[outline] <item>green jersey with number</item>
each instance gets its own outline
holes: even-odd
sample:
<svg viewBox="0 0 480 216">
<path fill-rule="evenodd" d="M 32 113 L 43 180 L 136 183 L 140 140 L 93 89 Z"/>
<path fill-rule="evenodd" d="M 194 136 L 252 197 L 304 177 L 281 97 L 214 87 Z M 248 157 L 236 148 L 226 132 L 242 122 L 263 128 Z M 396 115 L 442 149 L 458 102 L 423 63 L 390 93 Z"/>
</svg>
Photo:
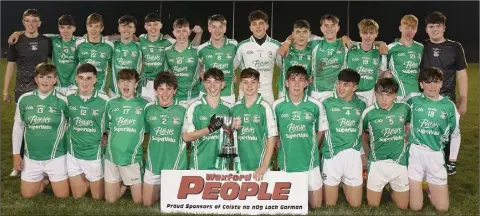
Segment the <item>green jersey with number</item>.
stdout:
<svg viewBox="0 0 480 216">
<path fill-rule="evenodd" d="M 199 46 L 198 51 L 198 55 L 200 59 L 204 66 L 204 72 L 211 68 L 216 68 L 222 70 L 224 74 L 225 83 L 225 87 L 221 90 L 221 96 L 229 96 L 234 94 L 235 87 L 233 81 L 233 77 L 235 72 L 234 59 L 236 54 L 238 43 L 235 39 L 229 39 L 225 37 L 223 47 L 217 48 L 212 44 L 211 40 Z M 205 89 L 202 84 L 200 90 L 205 93 Z"/>
<path fill-rule="evenodd" d="M 173 41 L 169 39 L 164 39 L 162 34 L 159 36 L 158 40 L 154 41 L 150 41 L 147 34 L 142 34 L 139 38 L 140 45 L 142 54 L 143 70 L 142 76 L 149 80 L 154 80 L 157 74 L 165 68 L 165 49 L 173 44 Z"/>
<path fill-rule="evenodd" d="M 376 102 L 372 106 L 368 107 L 362 114 L 362 126 L 364 131 L 368 131 L 370 142 L 370 148 L 369 161 L 372 162 L 383 160 L 392 160 L 401 165 L 406 166 L 407 164 L 407 146 L 405 132 L 405 124 L 410 121 L 410 106 L 403 102 L 394 102 L 389 110 L 382 109 Z"/>
<path fill-rule="evenodd" d="M 362 128 L 361 121 L 361 116 L 366 107 L 366 99 L 360 96 L 354 94 L 352 100 L 348 101 L 348 102 L 339 97 L 335 91 L 334 93 L 326 97 L 321 101 L 326 113 L 330 129 L 325 132 L 325 136 L 321 148 L 323 159 L 330 159 L 340 152 L 347 149 L 352 148 L 359 151 L 362 146 L 361 139 Z"/>
<path fill-rule="evenodd" d="M 397 39 L 396 41 L 388 45 L 389 50 L 388 55 L 388 66 L 389 70 L 392 74 L 393 79 L 399 84 L 398 96 L 404 97 L 408 95 L 413 92 L 419 92 L 418 75 L 420 68 L 419 68 L 421 61 L 423 53 L 423 45 L 413 40 L 413 44 L 409 46 L 404 45 Z"/>
<path fill-rule="evenodd" d="M 313 48 L 312 55 L 312 67 L 313 87 L 313 91 L 321 92 L 326 91 L 334 91 L 334 84 L 336 83 L 339 72 L 346 67 L 346 57 L 348 50 L 343 44 L 342 39 L 338 39 L 331 43 L 325 40 L 321 40 L 317 42 L 318 44 Z"/>
<path fill-rule="evenodd" d="M 33 91 L 22 94 L 17 103 L 18 109 L 18 113 L 25 126 L 24 136 L 25 150 L 25 156 L 33 160 L 43 161 L 57 158 L 66 154 L 67 150 L 65 136 L 65 132 L 67 129 L 67 101 L 66 97 L 54 90 L 45 99 L 40 99 L 38 90 Z"/>
<path fill-rule="evenodd" d="M 147 103 L 145 110 L 145 119 L 146 133 L 149 133 L 149 141 L 145 168 L 156 175 L 161 175 L 162 170 L 183 170 L 187 169 L 187 165 L 186 144 L 183 140 L 182 135 L 182 129 L 186 112 L 186 108 L 178 104 L 176 100 L 174 104 L 167 108 L 161 107 L 156 100 L 156 102 Z"/>
<path fill-rule="evenodd" d="M 110 69 L 111 71 L 111 61 L 113 53 L 113 43 L 104 39 L 102 35 L 99 43 L 93 43 L 88 40 L 88 36 L 86 34 L 84 37 L 80 38 L 76 41 L 76 56 L 79 64 L 89 63 L 93 65 L 97 70 L 97 81 L 95 85 L 95 89 L 105 91 L 106 81 L 107 76 Z"/>
<path fill-rule="evenodd" d="M 143 161 L 143 151 L 142 144 L 144 139 L 145 125 L 145 114 L 144 110 L 145 106 L 148 102 L 143 98 L 137 97 L 127 100 L 121 97 L 117 97 L 109 100 L 106 105 L 105 117 L 106 123 L 105 129 L 109 131 L 107 148 L 106 153 L 106 158 L 117 165 L 128 165 Z"/>
<path fill-rule="evenodd" d="M 193 48 L 191 42 L 186 49 L 180 52 L 175 49 L 175 44 L 167 48 L 165 52 L 166 58 L 166 68 L 173 73 L 174 73 L 177 79 L 178 85 L 177 91 L 175 95 L 175 98 L 181 101 L 185 101 L 190 100 L 199 96 L 199 87 L 200 83 L 199 79 L 200 73 L 199 59 L 197 53 L 197 49 Z"/>
<path fill-rule="evenodd" d="M 263 100 L 262 96 L 258 94 L 257 98 L 251 106 L 247 107 L 245 103 L 245 96 L 242 100 L 238 101 L 232 109 L 232 115 L 234 119 L 240 119 L 241 123 L 241 128 L 237 132 L 238 151 L 240 163 L 240 169 L 244 171 L 254 171 L 262 165 L 266 153 L 267 139 L 278 135 L 276 121 L 273 114 L 273 111 L 269 104 Z"/>
<path fill-rule="evenodd" d="M 118 72 L 122 69 L 135 69 L 139 74 L 141 71 L 141 62 L 142 58 L 139 44 L 133 41 L 126 44 L 120 41 L 114 41 L 114 47 L 112 61 L 112 76 L 110 76 L 110 90 L 116 94 L 120 94 L 117 81 Z"/>
<path fill-rule="evenodd" d="M 440 96 L 437 101 L 428 98 L 422 93 L 413 93 L 404 99 L 411 106 L 411 116 L 409 136 L 408 141 L 412 144 L 426 146 L 435 151 L 442 151 L 449 140 L 451 135 L 452 146 L 454 141 L 453 137 L 459 137 L 460 132 L 459 125 L 459 114 L 455 104 L 447 97 Z M 459 142 L 461 140 L 457 139 L 455 140 Z"/>
<path fill-rule="evenodd" d="M 279 131 L 280 144 L 278 152 L 278 165 L 281 170 L 288 172 L 301 172 L 311 170 L 319 165 L 319 158 L 317 132 L 327 130 L 328 126 L 322 106 L 318 101 L 306 95 L 299 104 L 293 104 L 288 95 L 283 98 L 279 99 L 274 102 L 273 107 L 274 113 L 276 118 Z"/>
<path fill-rule="evenodd" d="M 103 151 L 101 147 L 101 143 L 104 130 L 105 121 L 104 117 L 106 103 L 108 100 L 108 96 L 95 90 L 92 94 L 90 98 L 85 101 L 79 94 L 78 90 L 69 92 L 67 97 L 69 104 L 68 109 L 69 113 L 68 114 L 69 128 L 68 139 L 69 153 L 76 158 L 84 160 L 98 160 L 103 158 Z"/>
<path fill-rule="evenodd" d="M 299 50 L 295 48 L 293 44 L 290 46 L 288 54 L 283 59 L 281 71 L 279 75 L 278 82 L 278 87 L 279 95 L 285 95 L 287 92 L 287 88 L 285 85 L 285 79 L 288 69 L 293 66 L 300 66 L 304 67 L 307 71 L 307 76 L 310 77 L 311 73 L 312 66 L 311 68 L 312 58 L 312 43 L 309 43 L 303 50 Z M 310 94 L 311 84 L 309 84 L 307 94 Z"/>
<path fill-rule="evenodd" d="M 51 37 L 53 49 L 52 56 L 52 61 L 56 68 L 56 72 L 58 77 L 57 81 L 57 85 L 61 87 L 66 87 L 71 85 L 75 75 L 75 70 L 78 64 L 76 57 L 75 59 L 75 55 L 76 45 L 75 47 L 76 38 L 74 35 L 71 40 L 66 42 L 63 40 L 61 36 L 55 36 Z"/>
<path fill-rule="evenodd" d="M 224 133 L 222 128 L 214 132 L 204 136 L 192 142 L 192 149 L 190 155 L 190 163 L 189 168 L 196 170 L 206 170 L 227 169 L 227 160 L 218 157 L 221 145 L 220 137 Z M 227 105 L 225 105 L 221 100 L 214 110 L 207 102 L 206 95 L 194 102 L 188 107 L 183 128 L 183 132 L 191 132 L 205 128 L 209 125 L 211 116 L 215 114 L 218 116 L 225 115 L 230 115 L 230 111 Z"/>
<path fill-rule="evenodd" d="M 378 73 L 381 69 L 386 70 L 386 65 L 382 65 L 382 56 L 381 56 L 377 46 L 373 45 L 372 49 L 368 51 L 364 51 L 361 47 L 361 43 L 357 43 L 350 49 L 347 55 L 347 67 L 351 69 L 355 70 L 361 75 L 361 79 L 358 85 L 357 92 L 369 91 L 374 89 L 378 77 Z"/>
</svg>

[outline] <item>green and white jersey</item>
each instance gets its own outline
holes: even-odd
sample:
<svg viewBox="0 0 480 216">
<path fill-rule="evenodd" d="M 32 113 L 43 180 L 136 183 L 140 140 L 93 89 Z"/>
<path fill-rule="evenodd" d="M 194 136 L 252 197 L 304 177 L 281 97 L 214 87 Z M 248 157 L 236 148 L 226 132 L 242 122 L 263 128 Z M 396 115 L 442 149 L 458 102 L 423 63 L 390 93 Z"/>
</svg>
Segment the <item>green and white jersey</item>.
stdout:
<svg viewBox="0 0 480 216">
<path fill-rule="evenodd" d="M 360 92 L 369 91 L 374 89 L 378 76 L 378 72 L 381 71 L 381 68 L 386 69 L 387 65 L 382 65 L 382 62 L 387 62 L 382 60 L 382 56 L 379 51 L 378 47 L 374 45 L 372 49 L 368 51 L 364 51 L 361 47 L 361 43 L 357 43 L 352 46 L 347 55 L 347 67 L 351 69 L 355 70 L 360 74 L 361 78 L 358 87 L 357 91 Z"/>
<path fill-rule="evenodd" d="M 118 72 L 122 69 L 135 69 L 139 73 L 141 73 L 142 59 L 140 47 L 138 43 L 132 41 L 126 44 L 120 41 L 114 41 L 114 48 L 112 60 L 112 76 L 110 76 L 110 90 L 114 92 L 115 94 L 119 95 L 120 93 L 118 86 L 117 80 Z"/>
<path fill-rule="evenodd" d="M 456 137 L 455 142 L 460 142 L 459 135 L 460 137 L 459 120 L 460 116 L 454 103 L 447 97 L 440 96 L 440 98 L 436 101 L 428 98 L 422 93 L 411 93 L 409 96 L 403 99 L 411 106 L 411 115 L 409 137 L 408 139 L 410 144 L 426 146 L 434 151 L 442 151 L 450 136 L 452 141 L 451 145 L 453 145 L 454 139 L 452 138 Z"/>
<path fill-rule="evenodd" d="M 405 131 L 405 124 L 410 121 L 410 107 L 407 103 L 401 102 L 394 102 L 389 110 L 382 109 L 376 102 L 365 110 L 362 115 L 362 126 L 364 131 L 369 131 L 370 147 L 369 162 L 374 162 L 384 160 L 392 160 L 396 163 L 405 166 L 407 165 L 407 147 Z"/>
<path fill-rule="evenodd" d="M 235 71 L 237 65 L 234 65 L 234 60 L 236 53 L 238 44 L 236 40 L 232 39 L 229 39 L 225 37 L 223 46 L 219 48 L 213 47 L 211 40 L 208 41 L 199 46 L 198 51 L 198 55 L 204 67 L 204 72 L 211 68 L 216 68 L 222 70 L 224 74 L 225 83 L 225 87 L 221 90 L 221 96 L 229 96 L 234 94 L 235 87 L 233 82 L 233 78 Z M 205 92 L 205 89 L 203 85 L 200 86 L 200 91 Z"/>
<path fill-rule="evenodd" d="M 398 96 L 405 97 L 413 92 L 419 92 L 419 86 L 417 77 L 420 69 L 419 67 L 420 65 L 423 53 L 423 44 L 414 41 L 412 45 L 408 46 L 402 44 L 398 38 L 394 42 L 388 45 L 389 50 L 387 55 L 388 61 L 388 68 L 391 73 L 393 78 L 399 85 Z"/>
<path fill-rule="evenodd" d="M 140 46 L 142 54 L 143 71 L 142 76 L 146 79 L 150 80 L 154 80 L 157 74 L 165 68 L 165 49 L 173 44 L 176 41 L 172 39 L 164 39 L 162 34 L 159 36 L 158 40 L 154 41 L 150 41 L 147 34 L 142 34 L 139 38 Z"/>
<path fill-rule="evenodd" d="M 334 90 L 334 86 L 337 80 L 339 72 L 346 67 L 346 57 L 348 52 L 348 48 L 344 46 L 341 39 L 338 39 L 334 42 L 330 43 L 325 40 L 321 40 L 317 42 L 318 44 L 313 48 L 312 55 L 312 67 L 313 87 L 313 91 L 320 92 L 326 91 L 330 91 Z"/>
<path fill-rule="evenodd" d="M 336 92 L 335 92 L 324 98 L 321 102 L 326 112 L 328 123 L 330 129 L 325 132 L 325 136 L 321 148 L 323 159 L 330 159 L 340 152 L 347 149 L 352 148 L 358 151 L 362 148 L 361 137 L 362 129 L 361 116 L 366 107 L 366 99 L 361 96 L 354 94 L 352 100 L 348 101 L 348 102 L 339 97 Z"/>
<path fill-rule="evenodd" d="M 290 45 L 288 55 L 283 58 L 281 71 L 278 80 L 278 87 L 279 95 L 283 95 L 287 94 L 287 88 L 285 85 L 285 79 L 288 69 L 293 66 L 300 66 L 304 67 L 307 71 L 308 78 L 311 74 L 312 53 L 313 47 L 310 42 L 303 50 L 296 49 L 294 45 Z M 310 96 L 311 84 L 309 84 L 307 92 Z"/>
<path fill-rule="evenodd" d="M 253 35 L 250 38 L 243 41 L 239 44 L 235 57 L 236 58 L 236 62 L 240 63 L 241 69 L 250 68 L 256 69 L 260 74 L 260 81 L 261 85 L 258 91 L 262 93 L 266 93 L 272 91 L 272 85 L 274 69 L 275 65 L 280 68 L 282 67 L 282 58 L 277 53 L 280 43 L 267 35 L 265 41 L 261 46 L 256 41 Z"/>
<path fill-rule="evenodd" d="M 145 168 L 156 175 L 161 175 L 162 170 L 183 170 L 187 169 L 186 143 L 182 140 L 182 129 L 186 112 L 186 108 L 178 104 L 177 99 L 174 104 L 168 108 L 164 108 L 159 105 L 157 101 L 148 103 L 145 108 L 145 121 L 146 133 L 149 133 L 149 141 Z"/>
<path fill-rule="evenodd" d="M 95 85 L 95 89 L 105 91 L 106 81 L 107 76 L 110 69 L 111 71 L 111 61 L 113 53 L 113 43 L 104 39 L 102 35 L 99 43 L 92 43 L 88 40 L 88 36 L 86 34 L 84 37 L 80 38 L 76 41 L 76 57 L 79 64 L 89 63 L 93 65 L 97 70 L 97 81 Z"/>
<path fill-rule="evenodd" d="M 266 153 L 267 139 L 278 135 L 277 126 L 273 111 L 269 104 L 263 100 L 261 95 L 258 94 L 254 104 L 249 107 L 246 106 L 245 101 L 245 96 L 242 100 L 238 101 L 232 109 L 232 115 L 234 119 L 241 119 L 241 128 L 237 132 L 238 151 L 240 163 L 240 170 L 245 171 L 254 171 L 262 165 Z"/>
<path fill-rule="evenodd" d="M 143 151 L 142 144 L 144 139 L 145 125 L 145 112 L 144 110 L 145 106 L 148 102 L 143 98 L 137 97 L 127 100 L 121 97 L 117 97 L 109 100 L 106 105 L 105 117 L 106 123 L 105 129 L 109 132 L 106 154 L 106 158 L 115 164 L 123 166 L 132 164 L 143 161 Z"/>
<path fill-rule="evenodd" d="M 319 158 L 317 132 L 328 130 L 328 125 L 324 110 L 320 102 L 306 95 L 299 104 L 292 103 L 288 95 L 275 101 L 273 105 L 274 114 L 277 121 L 279 131 L 280 144 L 278 152 L 278 165 L 280 170 L 288 172 L 301 172 L 311 170 L 319 165 Z"/>
<path fill-rule="evenodd" d="M 220 137 L 223 133 L 223 129 L 219 129 L 219 130 L 202 137 L 192 142 L 192 149 L 190 153 L 190 161 L 189 168 L 195 170 L 221 170 L 227 168 L 227 160 L 218 158 L 221 146 Z M 186 114 L 185 121 L 183 125 L 183 132 L 191 132 L 205 128 L 209 125 L 211 116 L 216 115 L 230 115 L 230 110 L 226 104 L 221 100 L 214 110 L 207 102 L 205 95 L 189 105 Z"/>
<path fill-rule="evenodd" d="M 199 96 L 200 75 L 200 71 L 199 58 L 197 54 L 197 49 L 193 47 L 191 42 L 186 49 L 180 52 L 175 49 L 174 44 L 166 48 L 165 52 L 166 58 L 166 69 L 174 73 L 177 79 L 178 85 L 177 91 L 175 95 L 175 98 L 181 101 L 186 101 L 190 100 Z"/>
<path fill-rule="evenodd" d="M 68 98 L 68 118 L 69 124 L 68 139 L 69 153 L 76 158 L 84 160 L 98 160 L 103 158 L 103 151 L 101 145 L 104 130 L 105 120 L 104 122 L 105 105 L 109 98 L 104 94 L 95 89 L 90 98 L 85 101 L 79 94 L 78 90 L 68 92 L 67 100 Z"/>
<path fill-rule="evenodd" d="M 68 111 L 67 106 L 67 98 L 55 90 L 52 91 L 46 98 L 42 99 L 38 96 L 39 94 L 37 88 L 36 90 L 23 94 L 17 102 L 19 115 L 25 126 L 24 136 L 25 150 L 25 156 L 31 159 L 39 161 L 43 161 L 57 158 L 66 154 L 67 150 L 65 135 L 65 131 L 67 130 L 67 115 Z"/>
<path fill-rule="evenodd" d="M 52 55 L 52 61 L 56 68 L 56 72 L 58 77 L 57 82 L 57 86 L 63 87 L 67 87 L 71 85 L 75 75 L 75 71 L 78 64 L 77 60 L 75 57 L 76 44 L 75 43 L 77 39 L 74 35 L 71 40 L 67 42 L 63 41 L 62 36 L 52 36 L 51 39 L 53 48 Z"/>
</svg>

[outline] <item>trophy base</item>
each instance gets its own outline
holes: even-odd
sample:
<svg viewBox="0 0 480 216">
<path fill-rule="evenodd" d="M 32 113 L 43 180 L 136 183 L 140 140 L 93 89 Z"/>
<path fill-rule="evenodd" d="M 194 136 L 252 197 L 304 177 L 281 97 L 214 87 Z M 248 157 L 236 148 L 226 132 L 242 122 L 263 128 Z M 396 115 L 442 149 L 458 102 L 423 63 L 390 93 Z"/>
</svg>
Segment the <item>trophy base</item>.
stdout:
<svg viewBox="0 0 480 216">
<path fill-rule="evenodd" d="M 219 157 L 226 158 L 231 158 L 236 157 L 239 155 L 236 152 L 236 151 L 235 147 L 231 146 L 233 147 L 223 147 L 218 155 Z"/>
</svg>

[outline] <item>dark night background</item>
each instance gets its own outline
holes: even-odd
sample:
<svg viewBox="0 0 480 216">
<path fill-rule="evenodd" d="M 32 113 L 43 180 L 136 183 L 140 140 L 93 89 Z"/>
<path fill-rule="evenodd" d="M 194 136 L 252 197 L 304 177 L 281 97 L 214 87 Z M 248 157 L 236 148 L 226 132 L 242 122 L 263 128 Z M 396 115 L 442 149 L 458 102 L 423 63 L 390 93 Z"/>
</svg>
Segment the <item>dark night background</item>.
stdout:
<svg viewBox="0 0 480 216">
<path fill-rule="evenodd" d="M 62 2 L 58 1 L 46 2 L 19 2 L 1 2 L 1 45 L 3 53 L 8 46 L 7 39 L 11 32 L 24 29 L 21 22 L 23 11 L 29 8 L 34 8 L 40 11 L 42 23 L 40 31 L 44 33 L 58 33 L 57 20 L 62 14 L 71 14 L 76 18 L 77 28 L 75 35 L 82 35 L 86 32 L 85 25 L 86 17 L 91 13 L 98 13 L 103 15 L 105 24 L 104 35 L 117 33 L 117 19 L 123 15 L 128 14 L 136 17 L 138 21 L 137 34 L 145 33 L 143 19 L 150 12 L 161 12 L 163 25 L 162 33 L 171 34 L 173 21 L 177 18 L 183 17 L 188 19 L 193 25 L 201 25 L 204 30 L 203 41 L 208 40 L 207 16 L 217 13 L 223 14 L 227 19 L 227 36 L 232 38 L 233 30 L 233 17 L 235 27 L 234 38 L 241 41 L 250 36 L 249 26 L 247 17 L 250 12 L 256 9 L 260 9 L 266 12 L 271 17 L 270 35 L 273 25 L 273 38 L 282 41 L 291 33 L 293 22 L 298 19 L 305 19 L 309 21 L 314 34 L 321 35 L 319 27 L 319 19 L 323 14 L 330 13 L 339 17 L 341 26 L 339 35 L 347 34 L 347 18 L 350 22 L 349 28 L 349 36 L 354 40 L 359 41 L 357 23 L 364 18 L 371 18 L 377 21 L 380 26 L 378 39 L 389 43 L 401 35 L 398 30 L 400 20 L 404 14 L 413 14 L 419 18 L 419 27 L 415 40 L 421 41 L 426 38 L 424 18 L 429 13 L 436 10 L 440 11 L 447 16 L 447 26 L 446 37 L 462 43 L 468 62 L 479 62 L 479 2 L 465 2 L 459 1 L 443 2 L 419 2 L 415 1 L 397 2 L 369 2 L 351 1 L 349 13 L 347 9 L 348 2 L 273 2 L 273 20 L 272 17 L 272 2 L 178 2 L 168 1 L 132 2 L 113 1 L 91 2 Z M 232 12 L 235 3 L 235 13 Z"/>
</svg>

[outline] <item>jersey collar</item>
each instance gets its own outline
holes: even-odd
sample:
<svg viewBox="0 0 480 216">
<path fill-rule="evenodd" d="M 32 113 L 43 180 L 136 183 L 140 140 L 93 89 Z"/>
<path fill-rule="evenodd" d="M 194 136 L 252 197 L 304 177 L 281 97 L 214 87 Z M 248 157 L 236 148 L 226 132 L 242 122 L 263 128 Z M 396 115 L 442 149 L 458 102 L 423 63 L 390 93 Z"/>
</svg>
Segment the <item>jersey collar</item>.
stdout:
<svg viewBox="0 0 480 216">
<path fill-rule="evenodd" d="M 169 110 L 173 108 L 175 106 L 179 104 L 178 100 L 174 98 L 172 105 L 170 106 L 166 109 L 164 110 Z M 163 110 L 163 109 L 160 105 L 158 99 L 155 101 L 155 105 L 159 107 Z"/>
<path fill-rule="evenodd" d="M 374 105 L 375 109 L 382 110 L 386 110 L 384 109 L 378 105 L 378 104 L 375 100 Z M 398 102 L 395 100 L 394 100 L 391 107 L 385 111 L 390 111 Z"/>
<path fill-rule="evenodd" d="M 425 97 L 425 93 L 423 93 L 422 92 L 421 97 L 427 100 L 437 102 L 437 101 L 441 101 L 444 97 L 441 95 L 438 96 L 440 97 L 436 100 L 431 99 L 426 96 Z"/>
<path fill-rule="evenodd" d="M 186 50 L 192 49 L 192 43 L 193 42 L 189 41 L 187 47 L 181 52 L 184 52 Z M 176 41 L 170 46 L 172 46 L 171 50 L 176 51 L 174 52 L 181 53 L 175 49 L 175 46 L 177 42 Z"/>
<path fill-rule="evenodd" d="M 285 94 L 285 98 L 286 102 L 292 103 L 290 98 L 288 92 Z M 301 103 L 303 102 L 307 102 L 308 98 L 308 96 L 305 92 L 303 98 L 301 101 Z"/>
<path fill-rule="evenodd" d="M 264 44 L 266 42 L 270 42 L 271 40 L 271 39 L 268 34 L 266 34 L 266 38 Z M 250 42 L 252 42 L 256 43 L 256 41 L 253 35 L 251 35 L 250 39 L 249 37 Z"/>
<path fill-rule="evenodd" d="M 208 42 L 208 45 L 216 49 L 218 49 L 213 45 L 211 37 Z M 224 37 L 224 42 L 221 48 L 220 46 L 221 49 L 222 47 L 226 46 L 228 38 L 225 36 Z"/>
<path fill-rule="evenodd" d="M 98 90 L 94 89 L 91 96 L 90 97 L 87 101 L 91 101 L 90 100 L 98 97 Z M 75 96 L 76 96 L 81 99 L 81 97 L 79 93 L 79 89 L 78 88 L 75 92 Z"/>
<path fill-rule="evenodd" d="M 90 42 L 88 38 L 88 34 L 85 34 L 84 37 L 86 42 L 92 44 L 94 44 Z M 105 43 L 105 39 L 104 39 L 103 35 L 100 35 L 100 42 L 98 43 Z"/>
<path fill-rule="evenodd" d="M 259 93 L 257 93 L 257 97 L 255 101 L 252 105 L 255 104 L 260 104 L 263 99 L 262 95 Z M 241 103 L 246 107 L 245 97 L 244 96 L 241 100 Z"/>
<path fill-rule="evenodd" d="M 48 95 L 43 99 L 47 99 L 51 96 L 55 94 L 56 94 L 56 89 L 54 88 L 49 95 Z M 33 91 L 33 95 L 40 97 L 39 96 L 38 88 Z"/>
<path fill-rule="evenodd" d="M 333 95 L 334 98 L 337 99 L 341 100 L 342 101 L 347 102 L 345 101 L 341 98 L 339 97 L 336 90 L 334 90 Z M 348 102 L 350 102 L 358 99 L 358 97 L 356 93 L 354 93 L 352 97 L 352 100 Z"/>
</svg>

